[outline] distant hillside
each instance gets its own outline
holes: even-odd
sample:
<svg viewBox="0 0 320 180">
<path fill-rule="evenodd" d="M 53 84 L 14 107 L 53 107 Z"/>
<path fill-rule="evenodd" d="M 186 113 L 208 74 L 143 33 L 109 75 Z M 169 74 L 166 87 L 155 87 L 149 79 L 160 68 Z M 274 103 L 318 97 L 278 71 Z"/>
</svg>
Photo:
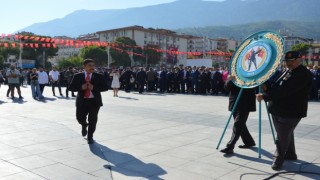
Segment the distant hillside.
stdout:
<svg viewBox="0 0 320 180">
<path fill-rule="evenodd" d="M 163 4 L 144 7 L 115 10 L 100 10 L 96 11 L 90 10 L 80 10 L 72 13 L 60 19 L 55 19 L 51 21 L 42 23 L 37 23 L 23 29 L 23 31 L 30 31 L 37 34 L 54 36 L 57 35 L 65 35 L 74 37 L 81 34 L 92 33 L 98 31 L 128 26 L 139 25 L 146 27 L 174 29 L 189 27 L 224 26 L 231 26 L 239 24 L 253 23 L 269 21 L 287 20 L 303 22 L 318 21 L 320 16 L 320 0 L 226 0 L 221 2 L 215 1 L 191 0 L 178 0 L 174 2 Z"/>
<path fill-rule="evenodd" d="M 174 30 L 181 34 L 188 34 L 198 36 L 202 36 L 212 38 L 227 37 L 239 40 L 243 39 L 252 34 L 259 31 L 268 30 L 276 32 L 282 31 L 291 35 L 298 36 L 320 40 L 320 21 L 310 22 L 285 21 L 271 21 L 269 22 L 264 22 L 245 24 L 241 25 L 225 26 L 211 26 L 199 28 L 185 28 Z"/>
</svg>

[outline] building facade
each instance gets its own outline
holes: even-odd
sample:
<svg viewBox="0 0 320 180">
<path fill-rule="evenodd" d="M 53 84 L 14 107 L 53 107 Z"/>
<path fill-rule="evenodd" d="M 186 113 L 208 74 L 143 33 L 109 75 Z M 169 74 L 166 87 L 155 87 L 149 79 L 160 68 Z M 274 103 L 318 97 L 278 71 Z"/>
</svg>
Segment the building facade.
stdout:
<svg viewBox="0 0 320 180">
<path fill-rule="evenodd" d="M 154 45 L 158 46 L 161 50 L 168 51 L 174 51 L 187 52 L 187 41 L 188 41 L 186 37 L 182 35 L 178 35 L 173 31 L 165 29 L 161 29 L 145 28 L 141 26 L 131 26 L 127 27 L 96 32 L 99 36 L 101 42 L 106 42 L 110 43 L 115 41 L 119 37 L 127 37 L 135 41 L 138 46 L 144 47 L 150 45 Z M 166 63 L 172 64 L 177 63 L 180 59 L 184 59 L 188 56 L 185 54 L 181 54 L 173 55 L 169 53 L 162 53 L 163 55 L 162 59 L 160 63 L 163 64 L 168 64 Z"/>
</svg>

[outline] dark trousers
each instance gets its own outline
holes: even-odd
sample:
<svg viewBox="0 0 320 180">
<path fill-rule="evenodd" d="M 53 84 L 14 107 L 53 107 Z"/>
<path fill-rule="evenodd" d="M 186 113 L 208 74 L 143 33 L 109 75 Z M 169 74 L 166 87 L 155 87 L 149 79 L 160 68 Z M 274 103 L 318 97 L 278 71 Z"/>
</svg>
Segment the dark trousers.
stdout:
<svg viewBox="0 0 320 180">
<path fill-rule="evenodd" d="M 155 90 L 155 86 L 154 81 L 148 81 L 148 91 L 154 91 Z"/>
<path fill-rule="evenodd" d="M 125 81 L 125 90 L 126 92 L 130 92 L 131 88 L 131 84 L 130 81 Z"/>
<path fill-rule="evenodd" d="M 211 83 L 212 89 L 212 94 L 214 95 L 218 95 L 218 87 L 219 83 L 218 85 L 217 81 L 213 81 L 212 79 Z"/>
<path fill-rule="evenodd" d="M 160 92 L 164 92 L 167 88 L 166 86 L 168 85 L 166 85 L 167 81 L 166 79 L 161 79 L 159 80 Z"/>
<path fill-rule="evenodd" d="M 232 136 L 230 141 L 228 142 L 227 147 L 233 149 L 240 136 L 244 144 L 250 146 L 255 145 L 255 142 L 250 133 L 246 125 L 246 122 L 249 115 L 249 112 L 235 111 L 233 115 L 234 120 L 233 131 Z"/>
<path fill-rule="evenodd" d="M 45 85 L 46 84 L 39 84 L 41 94 L 43 94 L 44 89 Z"/>
<path fill-rule="evenodd" d="M 272 115 L 273 122 L 277 133 L 276 144 L 277 149 L 275 153 L 274 152 L 274 157 L 278 158 L 281 163 L 283 161 L 285 156 L 289 156 L 291 157 L 296 156 L 295 146 L 294 139 L 294 130 L 298 124 L 300 122 L 301 118 L 286 118 L 280 117 L 276 115 Z"/>
<path fill-rule="evenodd" d="M 62 95 L 61 88 L 61 86 L 59 82 L 57 81 L 53 82 L 52 83 L 52 90 L 54 97 L 55 95 L 55 87 L 57 86 L 59 90 L 60 95 Z"/>
<path fill-rule="evenodd" d="M 95 99 L 93 98 L 89 99 L 85 99 L 82 105 L 78 105 L 76 108 L 76 117 L 78 121 L 82 126 L 86 126 L 87 122 L 87 118 L 88 120 L 88 134 L 87 138 L 90 139 L 94 138 L 93 137 L 93 134 L 95 131 L 98 118 L 98 113 L 100 108 L 101 107 L 97 105 Z M 87 117 L 88 115 L 88 119 Z"/>
<path fill-rule="evenodd" d="M 145 83 L 144 81 L 139 81 L 138 83 L 139 89 L 139 93 L 142 93 L 144 89 Z"/>
<path fill-rule="evenodd" d="M 68 97 L 69 93 L 68 94 L 69 90 L 69 85 L 71 84 L 66 84 L 66 97 Z M 71 92 L 73 97 L 74 96 L 75 96 L 73 91 Z"/>
<path fill-rule="evenodd" d="M 188 81 L 187 79 L 183 79 L 181 82 L 181 92 L 184 93 L 186 92 L 186 89 Z"/>
</svg>

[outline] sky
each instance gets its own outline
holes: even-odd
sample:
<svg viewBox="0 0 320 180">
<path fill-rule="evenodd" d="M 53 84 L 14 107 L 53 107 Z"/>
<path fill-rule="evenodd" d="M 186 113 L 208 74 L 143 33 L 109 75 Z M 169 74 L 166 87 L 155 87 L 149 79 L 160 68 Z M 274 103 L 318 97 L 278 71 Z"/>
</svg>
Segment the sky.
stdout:
<svg viewBox="0 0 320 180">
<path fill-rule="evenodd" d="M 0 14 L 0 34 L 10 34 L 21 29 L 36 23 L 42 22 L 46 22 L 58 18 L 62 18 L 67 15 L 75 11 L 84 9 L 89 10 L 116 9 L 123 9 L 135 7 L 140 7 L 152 5 L 166 3 L 170 3 L 176 0 L 0 0 L 1 7 Z"/>
</svg>

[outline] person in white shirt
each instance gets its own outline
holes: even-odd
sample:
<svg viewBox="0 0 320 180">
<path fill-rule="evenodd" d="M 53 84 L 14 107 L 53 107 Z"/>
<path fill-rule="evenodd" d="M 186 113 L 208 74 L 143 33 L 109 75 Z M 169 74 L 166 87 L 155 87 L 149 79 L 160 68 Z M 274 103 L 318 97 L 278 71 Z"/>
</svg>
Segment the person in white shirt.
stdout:
<svg viewBox="0 0 320 180">
<path fill-rule="evenodd" d="M 60 75 L 59 70 L 58 72 L 56 66 L 54 66 L 52 70 L 49 73 L 49 75 L 52 87 L 53 96 L 55 96 L 55 87 L 57 86 L 59 90 L 60 94 L 60 96 L 64 96 L 63 95 L 61 91 L 60 79 Z"/>
<path fill-rule="evenodd" d="M 49 81 L 49 78 L 47 72 L 46 73 L 42 67 L 40 67 L 38 73 L 38 80 L 40 88 L 41 94 L 43 94 L 44 89 L 45 85 L 47 85 Z"/>
</svg>

